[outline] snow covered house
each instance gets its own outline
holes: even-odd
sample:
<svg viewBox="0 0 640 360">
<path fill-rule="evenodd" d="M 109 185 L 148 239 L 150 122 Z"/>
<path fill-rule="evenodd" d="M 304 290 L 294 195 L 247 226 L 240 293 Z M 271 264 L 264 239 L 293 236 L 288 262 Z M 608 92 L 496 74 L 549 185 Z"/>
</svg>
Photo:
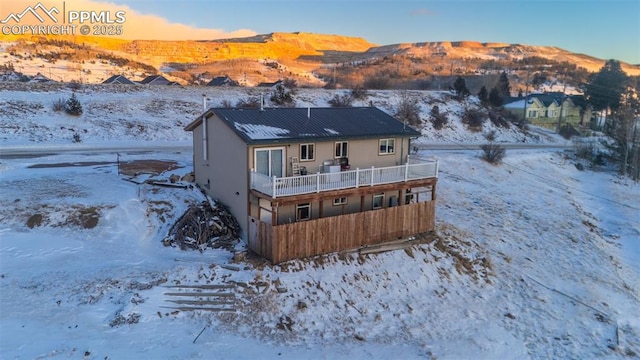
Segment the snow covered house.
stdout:
<svg viewBox="0 0 640 360">
<path fill-rule="evenodd" d="M 412 139 L 421 134 L 376 108 L 210 108 L 184 129 L 193 132 L 195 182 L 214 198 L 227 205 L 242 227 L 243 236 L 251 250 L 274 263 L 381 243 L 434 230 L 435 196 L 438 168 L 437 162 L 412 160 L 408 155 Z"/>
</svg>

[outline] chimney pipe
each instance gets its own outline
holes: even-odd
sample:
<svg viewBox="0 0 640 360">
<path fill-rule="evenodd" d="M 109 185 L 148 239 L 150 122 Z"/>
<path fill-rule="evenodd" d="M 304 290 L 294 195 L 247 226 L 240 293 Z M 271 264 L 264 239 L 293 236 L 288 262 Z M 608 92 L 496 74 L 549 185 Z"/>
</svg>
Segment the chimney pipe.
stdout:
<svg viewBox="0 0 640 360">
<path fill-rule="evenodd" d="M 203 96 L 203 111 L 206 112 L 207 110 L 207 98 L 205 94 L 201 95 Z"/>
<path fill-rule="evenodd" d="M 263 94 L 261 94 L 260 101 L 260 111 L 263 111 L 264 110 L 263 105 L 264 103 Z"/>
<path fill-rule="evenodd" d="M 310 107 L 308 107 L 307 118 L 310 119 Z"/>
</svg>

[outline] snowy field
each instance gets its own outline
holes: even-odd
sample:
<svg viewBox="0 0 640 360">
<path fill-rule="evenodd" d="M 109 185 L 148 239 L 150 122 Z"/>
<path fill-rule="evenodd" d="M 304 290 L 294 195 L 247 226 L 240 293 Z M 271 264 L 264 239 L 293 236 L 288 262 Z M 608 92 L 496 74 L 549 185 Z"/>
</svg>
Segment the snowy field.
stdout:
<svg viewBox="0 0 640 360">
<path fill-rule="evenodd" d="M 591 359 L 630 359 L 640 355 L 640 186 L 605 172 L 578 171 L 570 152 L 545 150 L 508 151 L 503 165 L 493 166 L 480 160 L 478 151 L 422 151 L 419 155 L 440 160 L 436 223 L 439 239 L 403 250 L 372 255 L 338 254 L 273 266 L 252 259 L 234 264 L 230 250 L 183 251 L 161 244 L 170 227 L 189 205 L 204 200 L 197 190 L 137 184 L 118 174 L 115 154 L 72 153 L 42 155 L 24 158 L 1 157 L 2 149 L 56 146 L 99 146 L 111 143 L 132 144 L 139 137 L 122 126 L 102 124 L 120 117 L 138 121 L 145 127 L 138 142 L 191 143 L 180 128 L 201 110 L 201 97 L 196 90 L 176 89 L 174 95 L 147 89 L 139 95 L 88 91 L 78 94 L 87 109 L 103 101 L 117 107 L 111 112 L 87 114 L 80 120 L 44 110 L 59 92 L 0 91 L 0 101 L 20 101 L 45 104 L 39 111 L 0 116 L 3 127 L 0 143 L 0 297 L 0 358 L 5 359 L 339 359 Z M 180 311 L 173 294 L 183 287 L 230 286 L 231 312 Z M 176 152 L 122 152 L 120 161 L 150 159 L 174 161 L 179 168 L 154 176 L 160 180 L 192 171 L 190 151 Z M 153 116 L 145 115 L 144 105 L 159 98 L 193 102 L 193 116 L 168 106 Z M 454 122 L 448 130 L 423 138 L 425 143 L 454 139 L 468 143 L 480 141 L 477 134 L 466 132 Z M 82 132 L 84 141 L 76 145 L 60 134 L 60 126 Z M 380 92 L 374 101 L 391 104 L 398 99 L 398 93 Z M 321 92 L 314 99 L 310 90 L 308 103 L 322 106 L 332 95 Z M 517 141 L 524 135 L 504 131 L 502 141 Z M 219 92 L 216 99 L 244 95 Z M 439 94 L 417 94 L 431 98 Z M 453 112 L 458 105 L 447 104 Z"/>
</svg>

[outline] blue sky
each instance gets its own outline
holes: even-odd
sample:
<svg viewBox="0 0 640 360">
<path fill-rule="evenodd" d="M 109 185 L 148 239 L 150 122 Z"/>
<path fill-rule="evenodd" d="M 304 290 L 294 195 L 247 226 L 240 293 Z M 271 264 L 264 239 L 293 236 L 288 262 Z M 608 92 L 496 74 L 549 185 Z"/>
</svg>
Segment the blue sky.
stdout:
<svg viewBox="0 0 640 360">
<path fill-rule="evenodd" d="M 218 28 L 229 32 L 239 29 L 250 29 L 259 33 L 297 31 L 358 36 L 380 45 L 404 42 L 473 40 L 483 42 L 500 42 L 552 46 L 605 59 L 616 59 L 640 65 L 640 0 L 509 0 L 452 0 L 446 1 L 338 0 L 236 0 L 232 1 L 202 0 L 159 0 L 153 1 L 131 0 L 118 2 L 142 13 L 158 15 L 170 21 L 200 28 Z"/>
</svg>

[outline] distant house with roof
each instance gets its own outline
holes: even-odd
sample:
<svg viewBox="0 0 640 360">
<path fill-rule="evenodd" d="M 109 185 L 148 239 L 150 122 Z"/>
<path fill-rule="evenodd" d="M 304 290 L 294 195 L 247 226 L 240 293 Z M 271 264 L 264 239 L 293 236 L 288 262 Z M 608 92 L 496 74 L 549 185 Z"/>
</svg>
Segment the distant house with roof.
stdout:
<svg viewBox="0 0 640 360">
<path fill-rule="evenodd" d="M 173 82 L 170 81 L 163 76 L 161 75 L 153 75 L 151 76 L 147 76 L 146 78 L 139 82 L 140 84 L 147 85 L 171 85 Z"/>
<path fill-rule="evenodd" d="M 193 132 L 195 182 L 210 195 L 228 206 L 241 225 L 243 236 L 251 250 L 275 263 L 374 244 L 432 231 L 435 219 L 435 198 L 438 162 L 410 160 L 408 154 L 412 140 L 421 134 L 376 107 L 358 108 L 211 108 L 184 128 Z"/>
<path fill-rule="evenodd" d="M 591 108 L 582 95 L 568 95 L 558 92 L 552 92 L 550 93 L 530 94 L 525 97 L 511 97 L 504 100 L 503 107 L 520 118 L 524 115 L 526 121 L 534 125 L 552 128 L 556 128 L 559 123 L 570 123 L 574 125 L 584 125 L 589 124 L 591 117 Z"/>
<path fill-rule="evenodd" d="M 283 80 L 279 80 L 275 82 L 262 82 L 256 85 L 256 87 L 260 87 L 274 89 L 279 85 L 284 85 L 284 81 Z"/>
<path fill-rule="evenodd" d="M 131 85 L 135 85 L 135 83 L 124 76 L 122 75 L 113 75 L 101 83 L 104 84 L 114 84 Z"/>
<path fill-rule="evenodd" d="M 35 76 L 30 79 L 30 82 L 44 83 L 48 82 L 52 82 L 55 81 L 51 79 L 38 72 Z"/>
<path fill-rule="evenodd" d="M 239 83 L 233 80 L 228 76 L 220 76 L 214 78 L 206 84 L 206 86 L 225 87 L 232 87 L 239 86 Z"/>
</svg>

